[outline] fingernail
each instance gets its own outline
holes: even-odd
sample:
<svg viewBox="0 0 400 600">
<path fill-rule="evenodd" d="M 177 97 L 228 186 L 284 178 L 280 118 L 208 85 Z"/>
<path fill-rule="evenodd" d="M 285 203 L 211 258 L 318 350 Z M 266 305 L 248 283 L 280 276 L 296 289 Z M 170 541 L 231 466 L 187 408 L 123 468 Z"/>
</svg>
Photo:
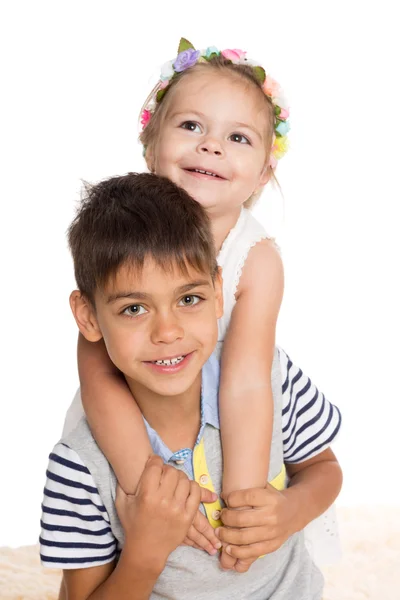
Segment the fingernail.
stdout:
<svg viewBox="0 0 400 600">
<path fill-rule="evenodd" d="M 214 544 L 214 547 L 218 549 L 220 549 L 222 546 L 222 544 L 219 540 L 218 542 Z"/>
<path fill-rule="evenodd" d="M 231 554 L 231 546 L 227 545 L 229 546 L 226 546 L 225 551 L 229 554 Z"/>
</svg>

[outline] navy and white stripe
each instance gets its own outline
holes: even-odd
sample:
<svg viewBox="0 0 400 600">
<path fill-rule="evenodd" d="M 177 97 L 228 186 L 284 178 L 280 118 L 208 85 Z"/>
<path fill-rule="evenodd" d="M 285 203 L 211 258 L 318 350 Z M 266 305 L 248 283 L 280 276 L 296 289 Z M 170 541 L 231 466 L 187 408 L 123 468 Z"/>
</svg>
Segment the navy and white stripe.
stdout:
<svg viewBox="0 0 400 600">
<path fill-rule="evenodd" d="M 282 381 L 282 424 L 284 459 L 284 463 L 298 463 L 310 459 L 329 447 L 337 436 L 341 425 L 341 414 L 337 407 L 331 404 L 302 371 L 299 367 L 295 366 L 285 352 L 279 347 Z"/>
<path fill-rule="evenodd" d="M 108 515 L 99 495 L 93 478 L 75 451 L 62 444 L 57 444 L 50 457 L 42 509 L 42 527 L 40 540 L 42 564 L 47 567 L 66 569 L 81 568 L 106 564 L 114 559 L 119 548 L 111 530 Z M 339 410 L 327 401 L 325 397 L 299 368 L 295 366 L 283 350 L 279 349 L 282 380 L 282 425 L 285 463 L 298 463 L 313 457 L 329 447 L 340 429 L 341 417 Z M 219 367 L 217 361 L 210 360 L 203 369 L 204 414 L 206 423 L 219 427 L 217 398 Z M 150 427 L 149 434 L 154 451 L 167 461 L 177 459 Z M 180 458 L 185 458 L 188 449 L 182 449 Z"/>
<path fill-rule="evenodd" d="M 81 568 L 109 563 L 116 555 L 116 541 L 111 530 L 108 515 L 99 495 L 92 476 L 75 451 L 62 444 L 57 444 L 50 456 L 42 506 L 40 547 L 42 565 L 55 568 Z"/>
</svg>

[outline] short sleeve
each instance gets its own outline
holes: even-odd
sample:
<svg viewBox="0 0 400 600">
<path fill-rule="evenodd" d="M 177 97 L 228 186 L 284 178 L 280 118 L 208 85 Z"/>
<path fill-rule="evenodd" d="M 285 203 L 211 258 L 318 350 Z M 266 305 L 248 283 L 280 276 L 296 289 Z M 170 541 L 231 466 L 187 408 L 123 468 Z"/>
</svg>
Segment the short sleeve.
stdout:
<svg viewBox="0 0 400 600">
<path fill-rule="evenodd" d="M 46 482 L 43 495 L 40 543 L 40 553 L 43 566 L 61 569 L 85 568 L 105 564 L 116 558 L 117 542 L 112 533 L 108 514 L 102 502 L 92 476 L 75 451 L 61 443 L 56 445 L 49 457 Z"/>
<path fill-rule="evenodd" d="M 342 418 L 339 409 L 328 401 L 301 369 L 295 365 L 284 351 L 280 347 L 279 352 L 282 376 L 282 421 L 284 462 L 293 464 L 302 462 L 315 456 L 328 448 L 336 438 L 339 432 Z"/>
</svg>

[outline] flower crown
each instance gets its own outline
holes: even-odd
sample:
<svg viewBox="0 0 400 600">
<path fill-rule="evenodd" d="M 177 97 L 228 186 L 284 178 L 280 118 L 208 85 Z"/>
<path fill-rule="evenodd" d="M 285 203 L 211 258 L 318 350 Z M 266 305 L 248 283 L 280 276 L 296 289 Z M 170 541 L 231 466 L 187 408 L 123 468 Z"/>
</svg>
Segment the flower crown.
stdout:
<svg viewBox="0 0 400 600">
<path fill-rule="evenodd" d="M 140 121 L 143 131 L 149 123 L 157 105 L 163 98 L 169 85 L 177 75 L 198 63 L 210 61 L 212 58 L 222 56 L 231 63 L 245 65 L 252 67 L 254 75 L 261 84 L 262 89 L 266 96 L 270 98 L 274 109 L 274 132 L 270 158 L 270 165 L 274 170 L 278 160 L 284 156 L 288 148 L 288 141 L 287 134 L 290 128 L 288 121 L 289 109 L 281 88 L 271 76 L 266 74 L 264 68 L 254 61 L 246 58 L 246 52 L 238 49 L 228 49 L 220 51 L 212 45 L 205 50 L 196 50 L 188 40 L 181 38 L 176 58 L 165 63 L 162 67 L 159 81 L 145 105 L 140 117 Z"/>
</svg>

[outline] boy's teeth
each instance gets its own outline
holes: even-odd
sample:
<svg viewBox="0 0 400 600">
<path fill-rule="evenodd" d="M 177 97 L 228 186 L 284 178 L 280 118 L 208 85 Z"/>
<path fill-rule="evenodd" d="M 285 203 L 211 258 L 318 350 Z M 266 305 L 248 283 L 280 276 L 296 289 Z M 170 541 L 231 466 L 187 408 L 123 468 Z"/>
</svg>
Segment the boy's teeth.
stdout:
<svg viewBox="0 0 400 600">
<path fill-rule="evenodd" d="M 198 169 L 194 169 L 194 171 L 202 174 L 206 174 L 211 176 L 216 177 L 216 174 L 202 170 Z"/>
<path fill-rule="evenodd" d="M 168 366 L 175 365 L 181 362 L 184 358 L 184 356 L 180 356 L 172 359 L 168 359 L 153 361 L 153 364 Z"/>
</svg>

